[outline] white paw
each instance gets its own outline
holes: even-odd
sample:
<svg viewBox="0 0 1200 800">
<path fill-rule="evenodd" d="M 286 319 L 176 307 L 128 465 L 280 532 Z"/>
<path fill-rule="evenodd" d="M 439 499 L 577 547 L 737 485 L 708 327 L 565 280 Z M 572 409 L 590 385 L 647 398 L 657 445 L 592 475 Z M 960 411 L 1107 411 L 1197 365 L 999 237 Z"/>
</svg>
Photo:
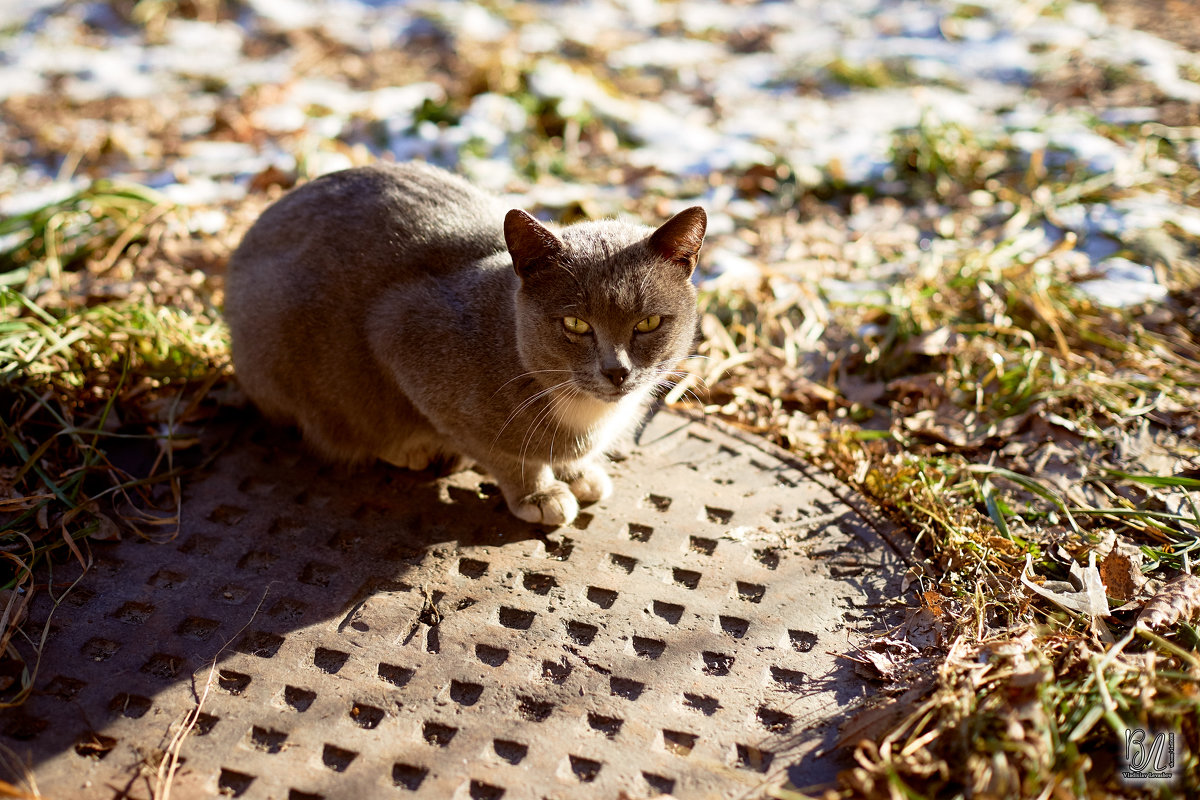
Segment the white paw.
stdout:
<svg viewBox="0 0 1200 800">
<path fill-rule="evenodd" d="M 571 491 L 578 500 L 585 503 L 594 502 L 605 499 L 611 496 L 613 492 L 613 485 L 611 479 L 603 468 L 595 464 L 584 465 L 582 473 L 571 480 L 569 485 Z"/>
<path fill-rule="evenodd" d="M 509 504 L 510 509 L 515 516 L 527 522 L 551 525 L 563 525 L 575 520 L 579 510 L 579 504 L 575 496 L 566 484 L 556 481 L 544 489 L 521 498 L 517 504 Z"/>
</svg>

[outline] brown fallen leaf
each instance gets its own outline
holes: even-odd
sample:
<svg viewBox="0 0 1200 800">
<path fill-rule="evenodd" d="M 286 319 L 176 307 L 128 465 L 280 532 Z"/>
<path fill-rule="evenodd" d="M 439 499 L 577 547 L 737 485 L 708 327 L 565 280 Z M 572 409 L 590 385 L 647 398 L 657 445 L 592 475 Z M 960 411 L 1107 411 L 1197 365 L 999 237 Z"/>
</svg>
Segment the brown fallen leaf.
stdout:
<svg viewBox="0 0 1200 800">
<path fill-rule="evenodd" d="M 856 672 L 866 678 L 871 680 L 894 681 L 898 672 L 898 667 L 891 655 L 885 652 L 878 652 L 871 650 L 861 650 L 856 655 Z"/>
<path fill-rule="evenodd" d="M 938 408 L 947 398 L 944 373 L 928 373 L 899 377 L 886 384 L 886 389 L 893 401 L 901 406 L 916 410 Z"/>
<path fill-rule="evenodd" d="M 1146 604 L 1136 620 L 1136 626 L 1151 629 L 1157 629 L 1173 625 L 1180 620 L 1189 621 L 1200 615 L 1200 576 L 1185 573 L 1178 576 L 1170 581 Z"/>
<path fill-rule="evenodd" d="M 1108 595 L 1113 598 L 1123 601 L 1132 599 L 1145 581 L 1139 568 L 1129 556 L 1114 549 L 1100 563 L 1099 568 L 1102 582 Z"/>
</svg>

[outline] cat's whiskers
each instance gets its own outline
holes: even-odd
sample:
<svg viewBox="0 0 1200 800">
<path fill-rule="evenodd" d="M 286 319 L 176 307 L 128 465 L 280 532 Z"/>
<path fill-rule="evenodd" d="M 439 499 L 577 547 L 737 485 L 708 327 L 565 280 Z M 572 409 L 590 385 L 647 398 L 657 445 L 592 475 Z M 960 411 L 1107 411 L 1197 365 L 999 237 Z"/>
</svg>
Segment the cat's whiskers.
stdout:
<svg viewBox="0 0 1200 800">
<path fill-rule="evenodd" d="M 560 428 L 565 416 L 562 412 L 566 405 L 570 400 L 566 393 L 560 393 L 551 401 L 550 406 L 554 420 L 554 430 L 551 436 L 548 461 L 553 468 L 554 462 L 554 446 L 557 440 Z"/>
<path fill-rule="evenodd" d="M 503 384 L 490 396 L 494 399 L 496 395 L 500 393 L 504 388 L 515 381 L 528 377 L 541 374 L 562 373 L 571 374 L 573 371 L 569 369 L 544 369 L 540 370 L 532 370 L 524 372 L 510 379 Z"/>
<path fill-rule="evenodd" d="M 655 365 L 648 369 L 652 374 L 669 376 L 683 380 L 691 379 L 700 384 L 706 391 L 708 388 L 708 384 L 706 379 L 698 373 L 692 372 L 688 370 L 675 367 L 662 366 L 672 362 L 663 362 L 659 365 Z"/>
<path fill-rule="evenodd" d="M 561 416 L 558 411 L 564 403 L 569 402 L 569 397 L 565 392 L 552 395 L 550 399 L 536 415 L 527 428 L 522 438 L 522 445 L 519 456 L 522 480 L 524 482 L 526 457 L 529 447 L 533 442 L 533 434 L 538 428 L 542 420 L 549 416 L 558 416 L 561 423 Z M 575 378 L 555 387 L 556 389 L 565 385 L 579 383 Z M 552 458 L 554 439 L 551 438 L 551 456 L 549 463 L 554 463 Z M 543 440 L 546 431 L 542 428 Z"/>
<path fill-rule="evenodd" d="M 678 397 L 672 399 L 669 392 L 664 399 L 665 402 L 677 402 L 682 399 L 686 398 L 697 405 L 703 407 L 704 403 L 700 396 L 694 390 L 689 387 L 680 392 Z"/>
<path fill-rule="evenodd" d="M 694 354 L 681 358 L 676 358 L 666 359 L 662 361 L 652 364 L 647 368 L 656 369 L 669 365 L 675 365 L 687 362 L 693 360 L 712 360 L 710 356 Z"/>
<path fill-rule="evenodd" d="M 704 405 L 699 395 L 690 385 L 689 381 L 699 383 L 702 389 L 707 393 L 709 388 L 705 379 L 696 373 L 675 369 L 659 369 L 651 370 L 655 376 L 659 376 L 655 383 L 656 388 L 669 390 L 663 399 L 667 402 L 676 402 L 683 397 L 690 397 L 699 405 Z M 678 394 L 673 399 L 672 394 Z"/>
<path fill-rule="evenodd" d="M 501 436 L 510 424 L 527 408 L 549 393 L 550 394 L 556 390 L 575 382 L 574 377 L 544 389 L 527 398 L 512 410 L 499 430 L 493 440 L 490 449 L 494 449 Z"/>
</svg>

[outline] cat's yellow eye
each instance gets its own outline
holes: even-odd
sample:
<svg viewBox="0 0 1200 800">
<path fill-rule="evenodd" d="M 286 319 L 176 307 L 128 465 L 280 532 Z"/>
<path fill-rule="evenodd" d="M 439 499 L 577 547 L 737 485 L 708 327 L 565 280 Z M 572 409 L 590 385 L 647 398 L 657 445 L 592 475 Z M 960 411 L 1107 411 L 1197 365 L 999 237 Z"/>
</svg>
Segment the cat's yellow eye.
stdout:
<svg viewBox="0 0 1200 800">
<path fill-rule="evenodd" d="M 656 330 L 660 325 L 662 320 L 660 315 L 651 315 L 638 323 L 635 327 L 638 332 L 647 333 Z"/>
<path fill-rule="evenodd" d="M 569 316 L 562 319 L 562 323 L 565 328 L 572 333 L 580 335 L 586 334 L 591 331 L 591 326 L 586 322 L 578 318 Z"/>
</svg>

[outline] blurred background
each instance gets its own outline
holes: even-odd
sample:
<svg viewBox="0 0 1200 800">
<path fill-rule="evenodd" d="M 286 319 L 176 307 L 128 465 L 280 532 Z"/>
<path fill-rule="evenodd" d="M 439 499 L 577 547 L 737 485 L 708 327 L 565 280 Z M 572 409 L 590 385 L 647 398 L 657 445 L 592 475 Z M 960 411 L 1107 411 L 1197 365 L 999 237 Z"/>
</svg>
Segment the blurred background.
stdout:
<svg viewBox="0 0 1200 800">
<path fill-rule="evenodd" d="M 685 206 L 703 204 L 711 222 L 699 272 L 704 340 L 668 400 L 761 435 L 839 475 L 917 540 L 927 561 L 910 575 L 914 603 L 941 635 L 939 690 L 964 701 L 975 735 L 927 742 L 902 756 L 864 749 L 856 789 L 881 793 L 896 774 L 934 794 L 951 784 L 932 764 L 969 764 L 975 789 L 999 796 L 1111 782 L 1119 712 L 1181 726 L 1192 754 L 1183 769 L 1197 775 L 1196 697 L 1177 676 L 1196 667 L 1195 605 L 1175 603 L 1173 643 L 1158 662 L 1110 657 L 1102 693 L 1087 654 L 1105 623 L 1119 635 L 1200 549 L 1194 492 L 1200 485 L 1200 5 L 1186 0 L 851 0 L 835 2 L 329 0 L 10 0 L 0 3 L 0 520 L 10 612 L 32 585 L 27 568 L 124 535 L 170 538 L 181 501 L 177 463 L 199 440 L 207 420 L 237 402 L 221 315 L 225 261 L 252 220 L 286 189 L 325 172 L 384 159 L 424 159 L 456 171 L 548 221 L 627 214 L 653 225 Z M 1115 610 L 1101 623 L 1022 589 L 1026 566 L 1060 581 L 1094 554 Z M 907 649 L 883 644 L 863 666 L 899 693 L 921 672 Z M 1032 660 L 985 687 L 963 678 L 1008 640 Z M 1140 680 L 1171 703 L 1113 702 Z M 15 649 L 5 660 L 8 693 L 26 691 Z M 931 718 L 961 725 L 949 703 Z"/>
</svg>

